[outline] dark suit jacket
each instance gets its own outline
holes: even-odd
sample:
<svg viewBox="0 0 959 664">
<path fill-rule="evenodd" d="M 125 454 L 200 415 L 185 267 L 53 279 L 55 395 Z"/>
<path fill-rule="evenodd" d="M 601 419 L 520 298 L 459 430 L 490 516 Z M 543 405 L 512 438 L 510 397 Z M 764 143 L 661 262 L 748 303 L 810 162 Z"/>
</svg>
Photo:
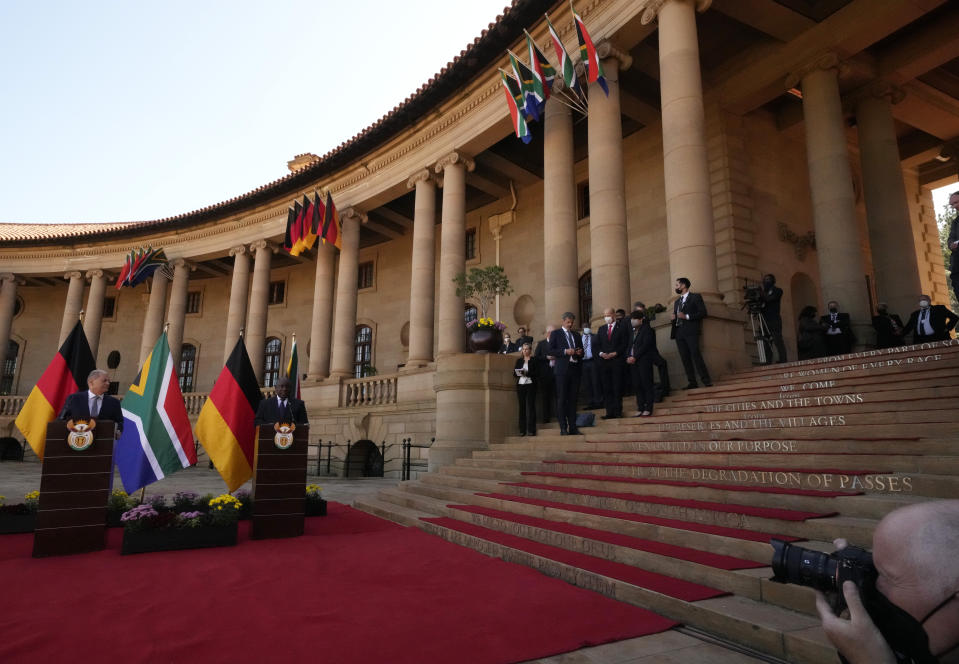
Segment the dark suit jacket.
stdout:
<svg viewBox="0 0 959 664">
<path fill-rule="evenodd" d="M 767 321 L 773 318 L 781 319 L 781 300 L 783 296 L 783 290 L 775 285 L 771 288 L 763 291 L 764 303 L 763 312 L 767 318 Z"/>
<path fill-rule="evenodd" d="M 877 334 L 877 348 L 888 348 L 902 344 L 902 335 L 897 336 L 894 332 L 893 320 L 901 332 L 904 328 L 901 318 L 896 314 L 886 314 L 872 317 L 872 324 Z"/>
<path fill-rule="evenodd" d="M 706 306 L 700 294 L 689 291 L 685 304 L 682 304 L 682 297 L 678 298 L 674 303 L 674 314 L 681 312 L 687 315 L 689 319 L 681 319 L 677 318 L 673 320 L 670 338 L 692 339 L 699 336 L 701 329 L 701 320 L 707 316 Z"/>
<path fill-rule="evenodd" d="M 255 425 L 272 424 L 281 421 L 287 421 L 291 420 L 298 425 L 308 425 L 308 419 L 304 402 L 291 397 L 287 399 L 287 408 L 281 410 L 278 398 L 274 396 L 267 399 L 260 400 L 255 417 Z"/>
<path fill-rule="evenodd" d="M 949 235 L 947 241 L 947 247 L 951 246 L 952 242 L 959 241 L 959 217 L 958 217 L 952 221 Z M 952 251 L 950 262 L 951 269 L 954 273 L 959 264 L 959 248 Z"/>
<path fill-rule="evenodd" d="M 842 335 L 848 337 L 850 344 L 855 343 L 855 335 L 852 331 L 850 317 L 848 313 L 838 312 L 838 328 L 842 331 Z M 820 317 L 820 323 L 825 326 L 827 332 L 826 336 L 828 337 L 828 330 L 831 325 L 831 314 L 827 314 Z"/>
<path fill-rule="evenodd" d="M 544 377 L 544 373 L 542 370 L 542 363 L 535 358 L 531 356 L 528 367 L 528 370 L 526 375 L 532 379 L 534 385 L 539 383 Z M 514 369 L 523 369 L 524 359 L 521 355 L 516 361 L 514 365 Z M 515 375 L 517 381 L 518 383 L 519 377 Z"/>
<path fill-rule="evenodd" d="M 594 357 L 598 358 L 600 352 L 605 353 L 617 352 L 617 357 L 612 361 L 624 361 L 626 353 L 630 340 L 631 326 L 624 321 L 614 321 L 612 334 L 610 339 L 607 330 L 609 326 L 605 324 L 601 326 L 595 336 L 594 340 L 596 344 L 593 348 Z"/>
<path fill-rule="evenodd" d="M 914 311 L 904 328 L 903 335 L 913 331 L 914 343 L 920 343 L 924 341 L 946 340 L 951 338 L 950 331 L 955 327 L 959 317 L 943 305 L 931 305 L 930 310 L 930 324 L 934 333 L 931 337 L 920 335 L 918 324 L 920 310 Z"/>
<path fill-rule="evenodd" d="M 634 357 L 638 360 L 642 358 L 651 361 L 658 354 L 656 342 L 656 336 L 655 332 L 650 325 L 647 323 L 636 328 L 636 335 L 632 340 L 628 352 L 628 356 Z"/>
<path fill-rule="evenodd" d="M 570 347 L 567 340 L 564 328 L 558 328 L 552 332 L 549 341 L 549 350 L 548 355 L 556 360 L 554 367 L 553 366 L 554 375 L 559 376 L 566 374 L 570 364 L 570 356 L 564 352 Z M 582 349 L 582 343 L 581 336 L 575 331 L 570 332 L 573 338 L 574 348 Z M 582 357 L 576 356 L 577 363 L 573 366 L 581 367 Z"/>
<path fill-rule="evenodd" d="M 89 405 L 89 390 L 82 390 L 68 396 L 60 413 L 58 419 L 66 421 L 70 420 L 90 418 Z M 120 401 L 111 395 L 104 394 L 97 420 L 111 420 L 115 422 L 118 431 L 123 431 L 123 417 Z"/>
</svg>

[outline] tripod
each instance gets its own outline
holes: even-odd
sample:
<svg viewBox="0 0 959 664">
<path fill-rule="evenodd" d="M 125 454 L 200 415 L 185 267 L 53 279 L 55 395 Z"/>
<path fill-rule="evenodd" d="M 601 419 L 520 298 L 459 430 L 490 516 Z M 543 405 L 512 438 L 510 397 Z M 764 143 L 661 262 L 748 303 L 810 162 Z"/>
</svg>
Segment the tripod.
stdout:
<svg viewBox="0 0 959 664">
<path fill-rule="evenodd" d="M 770 346 L 771 332 L 767 322 L 761 311 L 749 311 L 753 337 L 757 344 L 758 356 L 760 364 L 765 365 L 770 363 L 771 359 L 772 350 Z"/>
</svg>

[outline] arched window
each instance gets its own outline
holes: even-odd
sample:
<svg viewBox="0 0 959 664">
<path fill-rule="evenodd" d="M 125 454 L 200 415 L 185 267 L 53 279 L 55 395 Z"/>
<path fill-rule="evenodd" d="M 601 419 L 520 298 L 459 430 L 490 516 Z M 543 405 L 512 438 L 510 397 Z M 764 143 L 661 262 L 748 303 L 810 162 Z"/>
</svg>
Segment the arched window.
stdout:
<svg viewBox="0 0 959 664">
<path fill-rule="evenodd" d="M 581 327 L 590 325 L 592 317 L 592 293 L 591 270 L 588 270 L 579 280 L 579 295 L 580 319 L 579 323 Z"/>
<path fill-rule="evenodd" d="M 478 319 L 478 311 L 476 306 L 466 303 L 464 311 L 464 323 L 467 324 Z"/>
<path fill-rule="evenodd" d="M 372 330 L 369 326 L 363 325 L 357 325 L 355 329 L 354 362 L 354 377 L 359 378 L 363 377 L 366 368 L 372 366 Z"/>
<path fill-rule="evenodd" d="M 10 394 L 13 390 L 19 353 L 19 344 L 11 338 L 8 343 L 7 353 L 2 368 L 2 374 L 0 374 L 0 394 L 5 395 Z"/>
<path fill-rule="evenodd" d="M 280 339 L 273 337 L 268 337 L 265 344 L 264 357 L 263 386 L 268 387 L 274 386 L 279 379 L 282 343 Z"/>
<path fill-rule="evenodd" d="M 178 379 L 181 392 L 185 393 L 194 391 L 195 381 L 195 370 L 197 351 L 196 347 L 192 344 L 184 343 L 181 348 L 181 356 L 178 371 Z"/>
</svg>

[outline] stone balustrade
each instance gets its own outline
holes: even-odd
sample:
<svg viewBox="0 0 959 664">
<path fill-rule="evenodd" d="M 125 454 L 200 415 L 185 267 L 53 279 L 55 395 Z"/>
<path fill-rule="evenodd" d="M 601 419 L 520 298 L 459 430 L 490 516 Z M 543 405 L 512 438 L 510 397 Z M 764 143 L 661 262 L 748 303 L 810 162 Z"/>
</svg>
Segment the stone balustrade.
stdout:
<svg viewBox="0 0 959 664">
<path fill-rule="evenodd" d="M 0 416 L 16 416 L 26 401 L 27 396 L 5 395 L 0 397 Z"/>
<path fill-rule="evenodd" d="M 399 374 L 389 374 L 357 379 L 348 379 L 343 381 L 342 385 L 340 407 L 351 407 L 381 405 L 395 404 L 397 400 Z"/>
</svg>

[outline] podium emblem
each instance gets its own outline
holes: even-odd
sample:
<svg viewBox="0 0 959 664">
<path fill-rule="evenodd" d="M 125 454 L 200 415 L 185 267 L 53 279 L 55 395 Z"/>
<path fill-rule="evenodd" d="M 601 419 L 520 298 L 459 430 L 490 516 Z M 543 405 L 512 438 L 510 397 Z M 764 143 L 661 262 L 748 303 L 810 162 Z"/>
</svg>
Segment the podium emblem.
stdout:
<svg viewBox="0 0 959 664">
<path fill-rule="evenodd" d="M 93 431 L 96 426 L 96 421 L 92 418 L 88 420 L 83 419 L 73 420 L 69 420 L 66 425 L 69 432 L 67 439 L 67 443 L 70 448 L 76 451 L 84 451 L 92 445 L 94 438 Z"/>
<path fill-rule="evenodd" d="M 296 427 L 294 423 L 278 422 L 274 424 L 275 433 L 274 438 L 274 443 L 277 448 L 281 450 L 285 450 L 291 447 L 293 443 L 293 433 Z"/>
</svg>

